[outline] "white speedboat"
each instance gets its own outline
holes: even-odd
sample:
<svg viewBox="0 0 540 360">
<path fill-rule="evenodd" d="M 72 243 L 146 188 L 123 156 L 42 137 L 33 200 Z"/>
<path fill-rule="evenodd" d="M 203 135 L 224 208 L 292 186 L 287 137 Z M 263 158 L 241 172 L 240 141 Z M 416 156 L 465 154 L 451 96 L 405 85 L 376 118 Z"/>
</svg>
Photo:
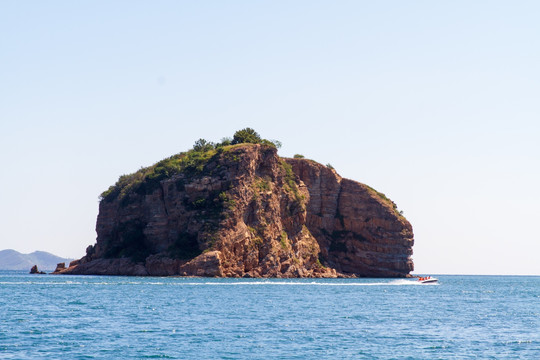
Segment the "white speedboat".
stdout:
<svg viewBox="0 0 540 360">
<path fill-rule="evenodd" d="M 438 279 L 430 276 L 426 277 L 420 277 L 418 280 L 419 282 L 423 284 L 436 283 L 438 282 Z"/>
</svg>

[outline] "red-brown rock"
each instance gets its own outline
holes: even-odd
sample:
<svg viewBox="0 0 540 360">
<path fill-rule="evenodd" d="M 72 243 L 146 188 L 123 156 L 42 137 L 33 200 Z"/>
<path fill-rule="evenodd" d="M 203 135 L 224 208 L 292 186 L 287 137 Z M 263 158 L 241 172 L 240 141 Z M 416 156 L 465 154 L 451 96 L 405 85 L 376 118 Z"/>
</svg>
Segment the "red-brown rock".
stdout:
<svg viewBox="0 0 540 360">
<path fill-rule="evenodd" d="M 274 147 L 260 145 L 244 144 L 226 148 L 212 156 L 199 171 L 186 171 L 135 187 L 122 189 L 116 197 L 101 200 L 96 228 L 98 235 L 96 245 L 87 247 L 87 255 L 64 269 L 57 269 L 56 273 L 71 274 L 242 277 L 311 277 L 372 276 L 405 277 L 414 268 L 411 259 L 413 240 L 412 226 L 396 210 L 392 202 L 366 185 L 342 178 L 332 170 L 311 160 L 279 158 Z"/>
<path fill-rule="evenodd" d="M 44 272 L 39 270 L 37 265 L 36 265 L 32 266 L 32 267 L 30 271 L 30 274 L 47 274 Z"/>
</svg>

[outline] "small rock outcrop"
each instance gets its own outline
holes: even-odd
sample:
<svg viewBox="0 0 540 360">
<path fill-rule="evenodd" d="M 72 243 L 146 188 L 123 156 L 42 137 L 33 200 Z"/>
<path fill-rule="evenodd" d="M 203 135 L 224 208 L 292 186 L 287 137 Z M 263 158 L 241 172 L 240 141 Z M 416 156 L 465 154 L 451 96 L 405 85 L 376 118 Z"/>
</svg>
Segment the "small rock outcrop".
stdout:
<svg viewBox="0 0 540 360">
<path fill-rule="evenodd" d="M 66 267 L 65 262 L 60 262 L 62 263 L 58 263 L 55 270 L 54 270 L 53 274 L 55 273 L 59 273 L 66 269 Z"/>
<path fill-rule="evenodd" d="M 86 256 L 72 263 L 66 268 L 58 266 L 54 273 L 153 276 L 272 277 L 336 277 L 340 276 L 405 277 L 413 270 L 412 254 L 413 234 L 411 225 L 396 209 L 395 204 L 366 185 L 340 177 L 334 170 L 310 160 L 280 158 L 275 147 L 262 144 L 241 144 L 202 151 L 179 154 L 131 175 L 121 177 L 118 183 L 102 195 L 96 227 L 97 243 L 87 248 Z"/>
<path fill-rule="evenodd" d="M 44 272 L 39 270 L 37 265 L 36 265 L 32 266 L 32 267 L 30 271 L 30 274 L 47 274 Z"/>
</svg>

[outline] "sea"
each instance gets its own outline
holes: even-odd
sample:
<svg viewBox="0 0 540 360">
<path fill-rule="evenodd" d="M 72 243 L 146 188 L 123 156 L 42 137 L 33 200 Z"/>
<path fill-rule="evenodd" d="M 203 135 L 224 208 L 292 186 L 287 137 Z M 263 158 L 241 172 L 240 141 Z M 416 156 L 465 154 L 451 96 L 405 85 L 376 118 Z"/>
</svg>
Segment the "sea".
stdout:
<svg viewBox="0 0 540 360">
<path fill-rule="evenodd" d="M 412 279 L 230 279 L 208 278 L 30 275 L 25 272 L 3 271 L 0 275 L 0 359 L 540 359 L 540 276 L 461 276 L 439 275 L 439 284 L 423 285 Z"/>
</svg>

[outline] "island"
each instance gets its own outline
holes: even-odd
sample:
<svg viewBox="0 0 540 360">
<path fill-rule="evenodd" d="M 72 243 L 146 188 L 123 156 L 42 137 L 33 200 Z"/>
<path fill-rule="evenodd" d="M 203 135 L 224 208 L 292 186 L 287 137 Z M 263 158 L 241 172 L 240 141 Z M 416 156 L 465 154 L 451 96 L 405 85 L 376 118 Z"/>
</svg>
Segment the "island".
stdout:
<svg viewBox="0 0 540 360">
<path fill-rule="evenodd" d="M 311 277 L 322 278 L 345 277 L 409 277 L 414 267 L 411 257 L 414 239 L 411 225 L 390 199 L 367 185 L 340 177 L 331 165 L 323 165 L 300 155 L 289 158 L 278 157 L 279 142 L 263 139 L 252 128 L 246 128 L 216 144 L 202 139 L 198 140 L 191 150 L 167 158 L 129 175 L 122 175 L 117 182 L 101 195 L 96 227 L 97 243 L 88 247 L 85 256 L 57 269 L 55 274 L 158 276 L 257 277 L 287 278 Z"/>
</svg>

